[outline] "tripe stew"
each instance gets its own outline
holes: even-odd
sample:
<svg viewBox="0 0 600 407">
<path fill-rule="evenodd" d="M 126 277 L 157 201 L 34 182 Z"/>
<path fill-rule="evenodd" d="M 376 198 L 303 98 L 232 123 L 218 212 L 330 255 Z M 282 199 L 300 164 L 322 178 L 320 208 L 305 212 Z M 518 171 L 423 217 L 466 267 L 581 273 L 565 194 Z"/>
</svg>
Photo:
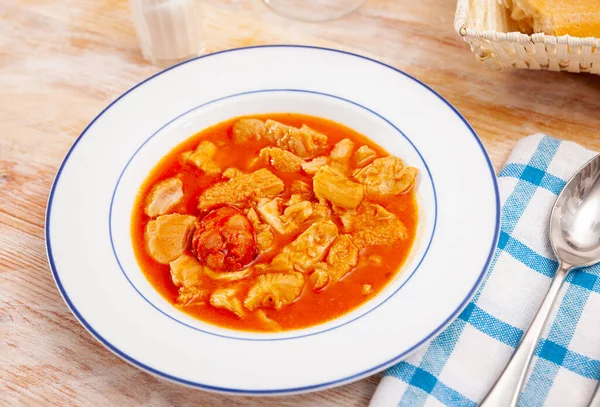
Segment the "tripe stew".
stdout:
<svg viewBox="0 0 600 407">
<path fill-rule="evenodd" d="M 275 332 L 309 327 L 337 318 L 371 299 L 391 281 L 408 257 L 416 234 L 417 210 L 414 187 L 417 170 L 387 152 L 364 136 L 342 125 L 326 119 L 298 114 L 269 114 L 231 119 L 204 130 L 179 145 L 165 156 L 150 173 L 140 189 L 132 217 L 132 237 L 136 256 L 143 273 L 160 294 L 180 310 L 205 322 L 237 330 Z"/>
</svg>

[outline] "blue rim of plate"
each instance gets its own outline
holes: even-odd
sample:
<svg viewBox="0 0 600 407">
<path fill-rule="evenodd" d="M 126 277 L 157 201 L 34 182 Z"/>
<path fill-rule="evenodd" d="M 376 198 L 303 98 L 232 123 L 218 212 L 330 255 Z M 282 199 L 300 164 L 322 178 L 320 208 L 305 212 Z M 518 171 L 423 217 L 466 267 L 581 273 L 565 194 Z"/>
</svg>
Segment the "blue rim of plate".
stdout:
<svg viewBox="0 0 600 407">
<path fill-rule="evenodd" d="M 47 258 L 57 287 L 66 304 L 74 315 L 89 333 L 111 351 L 129 363 L 156 376 L 184 385 L 205 390 L 234 394 L 263 395 L 268 395 L 306 392 L 319 390 L 350 382 L 380 371 L 396 363 L 430 340 L 454 320 L 467 305 L 479 287 L 492 260 L 498 242 L 500 227 L 500 199 L 497 181 L 492 163 L 481 141 L 472 127 L 453 105 L 430 87 L 412 76 L 392 66 L 368 57 L 345 51 L 322 47 L 302 45 L 262 45 L 229 49 L 197 57 L 172 66 L 153 75 L 137 84 L 121 95 L 100 112 L 86 127 L 73 144 L 67 153 L 57 172 L 49 195 L 46 213 L 45 231 Z M 474 285 L 459 306 L 435 329 L 428 335 L 410 348 L 387 361 L 358 373 L 328 382 L 307 386 L 283 389 L 265 390 L 234 389 L 208 385 L 182 379 L 157 370 L 138 361 L 123 353 L 100 335 L 85 319 L 77 310 L 63 287 L 53 258 L 50 237 L 50 217 L 55 190 L 61 175 L 62 171 L 70 156 L 91 126 L 108 110 L 125 96 L 145 83 L 177 67 L 193 61 L 225 53 L 246 51 L 265 48 L 275 48 L 310 49 L 343 54 L 369 61 L 390 69 L 410 79 L 425 88 L 450 108 L 463 123 L 475 139 L 487 163 L 491 176 L 494 188 L 496 207 L 496 216 L 494 236 L 490 250 L 485 263 Z"/>
<path fill-rule="evenodd" d="M 281 341 L 301 338 L 321 334 L 336 329 L 353 322 L 365 316 L 381 306 L 396 294 L 407 284 L 416 273 L 428 252 L 435 234 L 437 223 L 438 208 L 437 195 L 434 180 L 429 168 L 420 151 L 405 133 L 379 113 L 358 103 L 336 95 L 305 89 L 262 89 L 251 91 L 243 92 L 222 97 L 202 104 L 186 111 L 163 125 L 145 140 L 132 155 L 126 164 L 118 178 L 111 198 L 108 222 L 110 240 L 113 253 L 121 271 L 134 290 L 150 305 L 161 314 L 191 329 L 207 334 L 228 339 L 250 341 Z M 433 226 L 430 237 L 424 252 L 411 273 L 404 282 L 377 305 L 347 321 L 318 331 L 280 338 L 244 338 L 215 333 L 187 324 L 162 310 L 145 296 L 130 279 L 121 263 L 114 244 L 112 226 L 112 217 L 114 200 L 122 178 L 130 163 L 149 141 L 170 124 L 201 108 L 208 106 L 217 102 L 237 97 L 254 94 L 273 93 L 278 92 L 293 92 L 323 96 L 343 101 L 365 110 L 383 120 L 402 136 L 411 146 L 418 155 L 426 169 L 432 187 L 434 199 L 434 217 Z M 325 325 L 334 321 L 327 321 L 319 325 Z"/>
</svg>

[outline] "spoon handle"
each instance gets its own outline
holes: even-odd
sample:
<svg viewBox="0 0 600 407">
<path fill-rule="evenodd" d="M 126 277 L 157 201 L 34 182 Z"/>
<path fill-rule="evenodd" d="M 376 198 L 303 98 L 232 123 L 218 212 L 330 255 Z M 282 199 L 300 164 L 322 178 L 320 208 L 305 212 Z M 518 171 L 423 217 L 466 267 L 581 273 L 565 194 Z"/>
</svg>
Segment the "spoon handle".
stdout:
<svg viewBox="0 0 600 407">
<path fill-rule="evenodd" d="M 590 402 L 589 407 L 600 407 L 600 384 L 597 386 L 591 401 Z"/>
<path fill-rule="evenodd" d="M 552 309 L 561 287 L 568 273 L 571 269 L 571 266 L 561 263 L 551 283 L 550 287 L 546 296 L 530 327 L 523 337 L 513 356 L 497 381 L 480 405 L 480 407 L 512 407 L 516 406 L 532 357 L 548 317 Z"/>
</svg>

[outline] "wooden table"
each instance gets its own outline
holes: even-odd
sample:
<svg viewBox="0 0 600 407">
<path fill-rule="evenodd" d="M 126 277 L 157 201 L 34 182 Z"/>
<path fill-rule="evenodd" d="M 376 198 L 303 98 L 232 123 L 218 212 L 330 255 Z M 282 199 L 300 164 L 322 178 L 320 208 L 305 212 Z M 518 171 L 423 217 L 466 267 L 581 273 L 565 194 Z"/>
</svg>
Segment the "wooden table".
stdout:
<svg viewBox="0 0 600 407">
<path fill-rule="evenodd" d="M 160 406 L 183 405 L 207 406 L 366 405 L 377 384 L 378 376 L 328 391 L 285 398 L 258 398 L 230 397 L 191 390 L 155 378 L 132 367 L 101 346 L 76 322 L 58 293 L 48 269 L 44 245 L 44 219 L 47 196 L 57 169 L 69 147 L 90 120 L 121 93 L 158 70 L 142 59 L 129 17 L 127 0 L 2 0 L 0 7 L 0 405 L 137 405 Z M 298 43 L 338 48 L 367 55 L 404 70 L 432 86 L 458 108 L 474 126 L 499 169 L 517 139 L 540 131 L 581 144 L 600 151 L 600 76 L 520 71 L 491 71 L 477 63 L 467 47 L 452 29 L 455 3 L 448 0 L 371 0 L 357 12 L 337 21 L 320 24 L 294 22 L 274 14 L 259 0 L 204 0 L 208 52 L 247 45 L 277 43 Z"/>
</svg>

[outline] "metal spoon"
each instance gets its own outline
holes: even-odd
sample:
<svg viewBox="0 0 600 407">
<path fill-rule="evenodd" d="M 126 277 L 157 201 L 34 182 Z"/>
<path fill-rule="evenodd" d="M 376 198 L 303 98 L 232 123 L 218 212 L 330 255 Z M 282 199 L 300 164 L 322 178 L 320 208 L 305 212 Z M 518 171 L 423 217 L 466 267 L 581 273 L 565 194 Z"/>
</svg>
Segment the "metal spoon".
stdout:
<svg viewBox="0 0 600 407">
<path fill-rule="evenodd" d="M 600 262 L 600 154 L 583 165 L 568 182 L 558 198 L 551 213 L 549 231 L 550 241 L 554 252 L 559 261 L 559 267 L 542 304 L 530 327 L 522 339 L 512 358 L 496 383 L 479 406 L 490 407 L 516 406 L 536 345 L 562 285 L 570 271 Z"/>
</svg>

